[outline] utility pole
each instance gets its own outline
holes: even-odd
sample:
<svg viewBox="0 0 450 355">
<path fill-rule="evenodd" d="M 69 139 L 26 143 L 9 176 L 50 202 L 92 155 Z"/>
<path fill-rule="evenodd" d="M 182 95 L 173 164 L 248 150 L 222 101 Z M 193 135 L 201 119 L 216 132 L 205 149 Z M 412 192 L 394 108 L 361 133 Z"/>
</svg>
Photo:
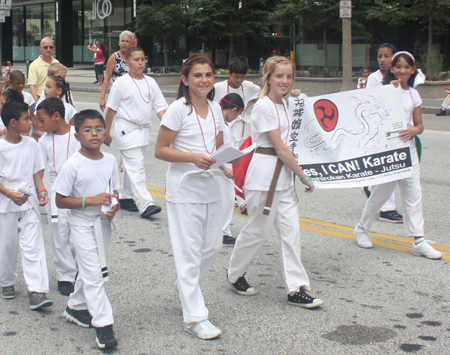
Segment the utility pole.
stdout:
<svg viewBox="0 0 450 355">
<path fill-rule="evenodd" d="M 340 1 L 340 17 L 342 20 L 342 44 L 343 66 L 343 80 L 342 84 L 341 91 L 347 91 L 353 89 L 353 85 L 352 78 L 353 74 L 352 61 L 352 45 L 351 22 L 351 9 L 352 1 Z"/>
</svg>

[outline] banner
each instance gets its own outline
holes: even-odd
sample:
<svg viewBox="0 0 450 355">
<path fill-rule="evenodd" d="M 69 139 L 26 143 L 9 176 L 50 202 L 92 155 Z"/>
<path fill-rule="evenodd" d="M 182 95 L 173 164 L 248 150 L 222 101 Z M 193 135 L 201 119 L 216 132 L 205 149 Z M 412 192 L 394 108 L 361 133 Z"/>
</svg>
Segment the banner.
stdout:
<svg viewBox="0 0 450 355">
<path fill-rule="evenodd" d="M 412 176 L 412 167 L 409 143 L 399 139 L 399 132 L 407 127 L 403 110 L 401 89 L 388 85 L 380 87 L 356 90 L 333 94 L 311 97 L 304 95 L 289 98 L 289 110 L 293 120 L 288 144 L 305 173 L 313 180 L 316 188 L 344 188 L 368 186 L 397 180 Z"/>
</svg>

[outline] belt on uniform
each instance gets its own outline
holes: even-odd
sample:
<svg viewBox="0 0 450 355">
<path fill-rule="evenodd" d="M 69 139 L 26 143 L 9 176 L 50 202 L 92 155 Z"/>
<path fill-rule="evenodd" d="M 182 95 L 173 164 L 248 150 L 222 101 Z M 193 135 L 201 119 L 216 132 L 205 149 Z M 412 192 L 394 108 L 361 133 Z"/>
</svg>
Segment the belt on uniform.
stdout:
<svg viewBox="0 0 450 355">
<path fill-rule="evenodd" d="M 264 215 L 269 215 L 271 208 L 275 192 L 276 187 L 279 177 L 283 163 L 278 157 L 277 161 L 272 179 L 270 185 L 263 212 Z M 260 154 L 275 156 L 277 156 L 276 150 L 274 148 L 266 147 L 259 147 L 255 149 L 255 153 Z"/>
<path fill-rule="evenodd" d="M 123 136 L 137 129 L 149 128 L 151 127 L 151 123 L 145 124 L 140 124 L 134 123 L 122 118 L 118 117 L 116 117 L 116 122 L 129 126 L 127 128 L 119 132 L 121 136 Z"/>
</svg>

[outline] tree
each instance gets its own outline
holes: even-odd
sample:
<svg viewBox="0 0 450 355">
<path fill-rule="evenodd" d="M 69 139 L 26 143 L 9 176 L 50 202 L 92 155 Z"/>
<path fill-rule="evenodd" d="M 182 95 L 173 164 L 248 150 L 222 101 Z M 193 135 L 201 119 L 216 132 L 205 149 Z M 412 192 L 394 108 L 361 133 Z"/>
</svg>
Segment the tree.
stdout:
<svg viewBox="0 0 450 355">
<path fill-rule="evenodd" d="M 203 42 L 209 39 L 215 39 L 220 36 L 230 37 L 230 49 L 229 58 L 234 57 L 234 41 L 235 37 L 248 34 L 257 39 L 262 38 L 262 33 L 268 31 L 269 25 L 267 21 L 268 9 L 267 11 L 266 0 L 189 0 L 188 2 L 190 21 L 189 29 L 193 31 L 198 31 L 199 35 Z"/>
<path fill-rule="evenodd" d="M 393 25 L 401 25 L 408 21 L 415 21 L 423 25 L 427 25 L 428 29 L 428 49 L 432 48 L 433 40 L 433 36 L 434 32 L 442 34 L 447 33 L 450 20 L 448 15 L 450 10 L 450 0 L 375 0 L 375 6 L 368 10 L 367 13 L 369 19 L 377 19 L 383 22 Z"/>
<path fill-rule="evenodd" d="M 165 0 L 163 1 L 152 1 L 152 4 L 141 4 L 138 9 L 138 13 L 136 23 L 137 30 L 144 36 L 155 36 L 163 39 L 164 60 L 165 66 L 168 66 L 168 60 L 167 41 L 173 39 L 177 39 L 186 34 L 186 1 L 180 0 Z"/>
</svg>

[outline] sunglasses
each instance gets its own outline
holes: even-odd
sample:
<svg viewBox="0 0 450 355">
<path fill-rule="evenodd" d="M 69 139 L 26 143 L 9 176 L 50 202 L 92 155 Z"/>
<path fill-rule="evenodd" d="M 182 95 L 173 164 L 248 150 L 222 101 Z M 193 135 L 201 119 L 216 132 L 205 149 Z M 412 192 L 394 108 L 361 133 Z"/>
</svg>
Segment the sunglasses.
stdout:
<svg viewBox="0 0 450 355">
<path fill-rule="evenodd" d="M 46 45 L 48 46 L 43 46 L 44 49 L 53 49 L 56 47 L 52 46 Z"/>
</svg>

